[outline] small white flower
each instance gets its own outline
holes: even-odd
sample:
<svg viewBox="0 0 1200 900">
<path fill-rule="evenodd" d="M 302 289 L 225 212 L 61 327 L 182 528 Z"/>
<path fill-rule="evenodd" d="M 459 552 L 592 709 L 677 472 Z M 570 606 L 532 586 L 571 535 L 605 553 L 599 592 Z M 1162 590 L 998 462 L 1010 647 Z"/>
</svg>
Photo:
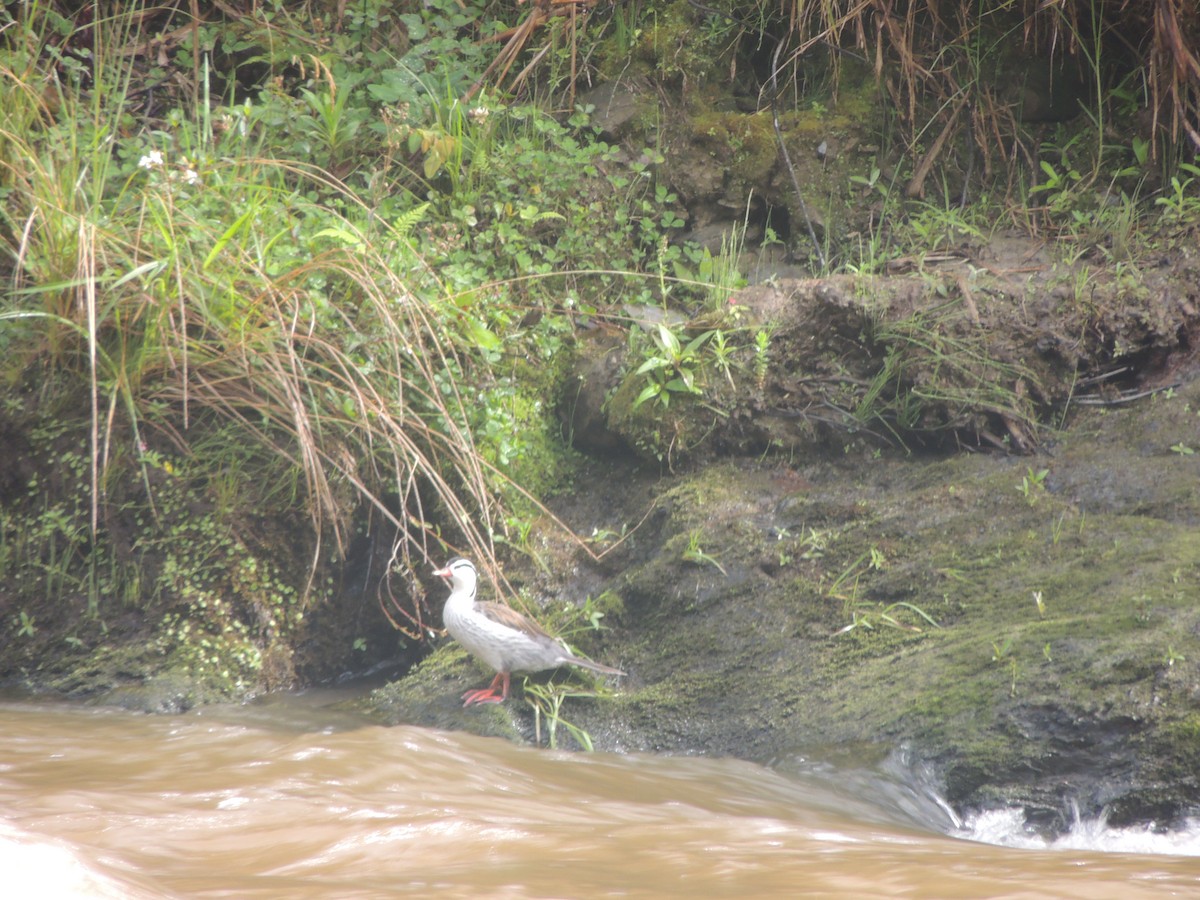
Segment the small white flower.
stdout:
<svg viewBox="0 0 1200 900">
<path fill-rule="evenodd" d="M 183 172 L 183 180 L 188 185 L 194 185 L 200 183 L 201 179 L 198 173 L 190 167 L 186 167 Z"/>
<path fill-rule="evenodd" d="M 164 164 L 164 159 L 161 151 L 156 149 L 150 151 L 148 154 L 141 157 L 138 164 L 139 167 L 147 170 L 160 167 Z"/>
</svg>

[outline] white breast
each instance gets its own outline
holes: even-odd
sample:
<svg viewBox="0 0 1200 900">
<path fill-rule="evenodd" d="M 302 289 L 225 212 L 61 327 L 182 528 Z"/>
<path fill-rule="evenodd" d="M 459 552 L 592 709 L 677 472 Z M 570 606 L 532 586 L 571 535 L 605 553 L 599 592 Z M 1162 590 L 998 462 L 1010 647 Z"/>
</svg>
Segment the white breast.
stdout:
<svg viewBox="0 0 1200 900">
<path fill-rule="evenodd" d="M 519 637 L 518 633 L 475 612 L 471 597 L 462 598 L 458 603 L 459 598 L 452 595 L 443 612 L 444 625 L 449 633 L 470 653 L 496 671 L 507 671 L 505 648 L 514 642 L 514 636 Z"/>
</svg>

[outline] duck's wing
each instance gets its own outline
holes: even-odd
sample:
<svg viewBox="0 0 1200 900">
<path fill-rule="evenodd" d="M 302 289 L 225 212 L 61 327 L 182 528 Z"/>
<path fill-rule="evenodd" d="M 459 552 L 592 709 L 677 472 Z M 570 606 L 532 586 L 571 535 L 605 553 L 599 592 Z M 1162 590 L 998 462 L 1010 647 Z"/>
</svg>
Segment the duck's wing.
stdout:
<svg viewBox="0 0 1200 900">
<path fill-rule="evenodd" d="M 476 610 L 490 620 L 534 638 L 545 639 L 557 643 L 556 639 L 551 636 L 535 622 L 508 606 L 503 604 L 492 602 L 476 602 Z"/>
</svg>

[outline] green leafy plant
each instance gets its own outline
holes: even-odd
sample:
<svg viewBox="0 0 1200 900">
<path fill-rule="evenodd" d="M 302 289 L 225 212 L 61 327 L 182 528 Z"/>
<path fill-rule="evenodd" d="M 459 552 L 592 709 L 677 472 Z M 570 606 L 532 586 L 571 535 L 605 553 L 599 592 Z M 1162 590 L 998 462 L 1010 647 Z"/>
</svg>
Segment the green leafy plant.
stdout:
<svg viewBox="0 0 1200 900">
<path fill-rule="evenodd" d="M 606 617 L 606 613 L 599 607 L 611 601 L 613 597 L 608 591 L 596 597 L 586 596 L 582 611 L 582 616 L 592 630 L 599 631 L 605 628 L 601 620 Z"/>
<path fill-rule="evenodd" d="M 770 370 L 770 346 L 772 338 L 772 331 L 768 328 L 757 328 L 754 333 L 754 346 L 753 368 L 756 387 L 761 391 L 764 387 L 767 376 Z"/>
<path fill-rule="evenodd" d="M 816 529 L 809 527 L 800 541 L 801 559 L 808 560 L 821 559 L 836 536 L 834 532 L 826 529 Z"/>
<path fill-rule="evenodd" d="M 338 166 L 347 158 L 361 128 L 368 120 L 366 108 L 360 104 L 349 105 L 351 94 L 355 87 L 355 80 L 348 77 L 337 83 L 330 73 L 324 89 L 314 91 L 307 88 L 300 89 L 300 98 L 305 108 L 304 116 L 297 124 L 297 128 L 315 136 L 319 141 L 329 165 Z"/>
<path fill-rule="evenodd" d="M 1002 661 L 1007 658 L 1012 646 L 1012 637 L 1008 636 L 1001 641 L 992 641 L 992 660 L 997 662 Z"/>
<path fill-rule="evenodd" d="M 1016 656 L 1011 653 L 1013 641 L 1011 636 L 1007 636 L 1001 641 L 993 641 L 991 645 L 992 649 L 992 661 L 1003 664 L 1009 669 L 1010 683 L 1009 697 L 1016 697 L 1016 683 L 1019 670 L 1019 663 Z M 1044 653 L 1048 653 L 1048 646 L 1044 649 Z"/>
<path fill-rule="evenodd" d="M 731 389 L 736 389 L 733 377 L 733 370 L 737 364 L 735 356 L 738 349 L 726 336 L 726 332 L 719 329 L 715 329 L 707 346 L 707 351 L 711 359 L 712 364 L 725 378 Z"/>
<path fill-rule="evenodd" d="M 959 207 L 951 203 L 940 205 L 925 202 L 920 204 L 916 212 L 912 214 L 906 223 L 906 230 L 911 233 L 917 245 L 922 251 L 930 253 L 957 245 L 968 239 L 983 241 L 985 236 Z"/>
<path fill-rule="evenodd" d="M 706 247 L 701 251 L 697 267 L 698 277 L 707 287 L 708 302 L 719 310 L 727 305 L 733 292 L 745 285 L 745 280 L 740 271 L 740 259 L 744 246 L 748 223 L 748 219 L 729 231 L 722 233 L 720 250 L 715 257 Z M 747 199 L 747 216 L 748 218 L 752 194 Z"/>
<path fill-rule="evenodd" d="M 668 407 L 673 396 L 690 395 L 699 395 L 703 393 L 696 383 L 702 362 L 701 349 L 713 337 L 714 331 L 707 331 L 683 343 L 678 335 L 660 321 L 652 332 L 656 352 L 643 361 L 634 372 L 634 376 L 646 376 L 648 383 L 639 394 L 632 406 L 636 409 L 648 400 L 655 399 L 664 407 Z"/>
<path fill-rule="evenodd" d="M 593 692 L 574 689 L 565 684 L 539 683 L 526 678 L 524 682 L 524 698 L 534 712 L 535 728 L 535 739 L 540 745 L 542 738 L 542 724 L 544 719 L 546 724 L 546 735 L 548 746 L 555 750 L 558 746 L 557 730 L 560 725 L 564 727 L 579 746 L 587 752 L 592 752 L 594 748 L 591 736 L 586 730 L 563 718 L 561 711 L 563 703 L 569 699 L 593 698 L 599 695 Z"/>
<path fill-rule="evenodd" d="M 13 622 L 19 637 L 33 637 L 37 631 L 34 618 L 28 614 L 26 610 L 19 611 L 19 618 Z"/>
<path fill-rule="evenodd" d="M 881 169 L 877 166 L 873 166 L 866 176 L 852 175 L 849 179 L 851 183 L 857 185 L 870 191 L 878 191 L 885 196 L 889 193 L 886 186 L 880 182 Z"/>
<path fill-rule="evenodd" d="M 1069 213 L 1078 201 L 1078 191 L 1083 177 L 1078 170 L 1072 167 L 1056 168 L 1050 161 L 1042 160 L 1039 167 L 1046 176 L 1046 180 L 1037 184 L 1029 190 L 1031 194 L 1045 194 L 1046 210 L 1052 215 Z"/>
<path fill-rule="evenodd" d="M 1189 190 L 1200 175 L 1200 166 L 1181 162 L 1179 168 L 1181 172 L 1186 173 L 1191 177 L 1182 178 L 1177 174 L 1171 176 L 1169 193 L 1165 193 L 1155 200 L 1156 205 L 1163 207 L 1166 214 L 1176 220 L 1194 219 L 1200 212 L 1200 191 Z"/>
<path fill-rule="evenodd" d="M 702 532 L 698 529 L 694 529 L 689 534 L 688 545 L 683 552 L 682 557 L 685 561 L 697 564 L 707 564 L 713 566 L 725 576 L 729 575 L 719 561 L 703 550 L 701 546 Z"/>
<path fill-rule="evenodd" d="M 1163 661 L 1168 668 L 1173 667 L 1176 662 L 1182 662 L 1186 661 L 1186 657 L 1175 650 L 1173 646 L 1168 645 L 1166 653 L 1164 654 Z"/>
<path fill-rule="evenodd" d="M 1049 473 L 1049 469 L 1041 469 L 1035 472 L 1032 467 L 1028 467 L 1026 472 L 1016 489 L 1021 493 L 1030 507 L 1035 506 L 1045 491 L 1045 486 L 1044 482 Z"/>
</svg>

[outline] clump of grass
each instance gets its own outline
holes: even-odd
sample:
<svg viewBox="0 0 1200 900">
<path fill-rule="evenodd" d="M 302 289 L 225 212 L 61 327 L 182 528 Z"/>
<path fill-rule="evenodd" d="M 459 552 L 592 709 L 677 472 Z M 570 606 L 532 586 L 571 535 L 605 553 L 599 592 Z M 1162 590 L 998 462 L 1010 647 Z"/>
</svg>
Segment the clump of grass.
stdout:
<svg viewBox="0 0 1200 900">
<path fill-rule="evenodd" d="M 1200 14 L 1188 3 L 1169 3 L 1160 9 L 1131 3 L 1114 10 L 1092 0 L 1072 0 L 1051 4 L 1028 0 L 998 0 L 982 3 L 967 0 L 930 10 L 917 0 L 896 3 L 879 0 L 808 3 L 801 0 L 756 3 L 759 28 L 779 34 L 770 22 L 785 23 L 783 38 L 796 49 L 782 56 L 788 68 L 778 76 L 801 80 L 805 52 L 823 45 L 842 47 L 851 34 L 867 59 L 888 62 L 892 74 L 884 84 L 905 149 L 921 150 L 905 192 L 908 197 L 923 196 L 924 181 L 937 159 L 946 159 L 961 142 L 983 158 L 983 169 L 1014 167 L 1025 153 L 1021 124 L 998 87 L 1003 81 L 1002 58 L 1014 45 L 1062 66 L 1076 65 L 1091 94 L 1088 112 L 1094 119 L 1097 163 L 1104 154 L 1103 136 L 1109 119 L 1106 85 L 1117 58 L 1136 45 L 1141 56 L 1139 91 L 1145 94 L 1160 151 L 1169 156 L 1185 143 L 1200 148 Z M 850 53 L 833 53 L 831 63 L 835 86 L 839 70 Z M 1005 158 L 998 151 L 1012 139 L 1021 150 Z"/>
<path fill-rule="evenodd" d="M 442 284 L 411 238 L 428 205 L 414 202 L 383 219 L 349 186 L 315 165 L 272 156 L 261 109 L 248 102 L 224 108 L 203 101 L 168 118 L 160 130 L 118 140 L 110 125 L 130 111 L 134 56 L 99 51 L 128 43 L 137 17 L 131 14 L 95 22 L 96 57 L 89 90 L 76 83 L 50 94 L 38 88 L 51 61 L 30 59 L 24 68 L 0 64 L 6 107 L 0 111 L 0 246 L 10 260 L 12 281 L 0 311 L 0 345 L 6 349 L 6 380 L 37 379 L 41 402 L 84 394 L 90 408 L 88 474 L 91 539 L 102 538 L 109 501 L 128 472 L 138 473 L 148 516 L 159 516 L 159 459 L 168 453 L 194 461 L 188 471 L 223 497 L 273 497 L 281 506 L 304 509 L 311 519 L 311 581 L 329 543 L 343 559 L 364 503 L 399 534 L 395 558 L 414 586 L 418 561 L 442 554 L 447 540 L 485 561 L 494 559 L 493 538 L 504 531 L 507 475 L 478 439 L 494 411 L 479 401 L 479 386 L 495 382 L 490 366 L 501 340 L 492 333 L 475 297 Z M 417 605 L 400 618 L 413 637 L 424 636 L 424 616 Z M 20 24 L 31 37 L 53 23 L 29 19 Z"/>
<path fill-rule="evenodd" d="M 9 308 L 8 319 L 40 318 L 49 355 L 36 360 L 57 378 L 85 377 L 94 403 L 94 458 L 110 463 L 126 428 L 140 448 L 157 435 L 187 450 L 187 431 L 205 421 L 232 420 L 245 438 L 304 474 L 301 502 L 311 513 L 316 532 L 329 532 L 343 548 L 353 503 L 364 498 L 403 532 L 418 533 L 427 526 L 416 490 L 427 490 L 461 524 L 471 550 L 488 557 L 495 502 L 469 427 L 472 418 L 458 382 L 469 373 L 473 318 L 447 298 L 417 294 L 417 285 L 398 274 L 420 266 L 402 231 L 406 223 L 365 226 L 366 210 L 355 195 L 314 168 L 258 157 L 254 138 L 232 129 L 222 138 L 203 134 L 190 157 L 171 152 L 171 140 L 149 141 L 136 162 L 99 171 L 80 157 L 79 145 L 30 146 L 9 130 L 10 224 L 27 223 L 11 248 L 21 298 L 42 297 L 40 308 Z M 89 197 L 68 189 L 59 172 L 86 172 L 94 187 Z M 349 212 L 340 215 L 305 195 L 315 188 Z M 400 508 L 382 499 L 385 492 L 398 492 Z"/>
<path fill-rule="evenodd" d="M 568 699 L 594 698 L 598 695 L 594 692 L 572 688 L 567 685 L 550 683 L 543 684 L 531 681 L 527 678 L 524 683 L 524 698 L 534 712 L 535 740 L 539 745 L 542 740 L 542 722 L 546 722 L 546 741 L 551 749 L 558 749 L 558 725 L 563 726 L 582 749 L 591 753 L 594 749 L 591 736 L 585 729 L 565 719 L 561 712 L 562 705 Z"/>
<path fill-rule="evenodd" d="M 1036 439 L 1038 425 L 1031 393 L 1039 381 L 1025 366 L 996 358 L 981 337 L 968 333 L 955 333 L 953 312 L 946 306 L 916 312 L 898 320 L 875 319 L 867 335 L 868 343 L 882 353 L 879 368 L 861 395 L 852 415 L 863 423 L 879 422 L 903 444 L 903 435 L 917 431 L 969 433 L 989 442 L 1003 440 L 1002 435 L 1016 442 L 1018 451 L 1030 449 L 1027 444 Z"/>
</svg>

